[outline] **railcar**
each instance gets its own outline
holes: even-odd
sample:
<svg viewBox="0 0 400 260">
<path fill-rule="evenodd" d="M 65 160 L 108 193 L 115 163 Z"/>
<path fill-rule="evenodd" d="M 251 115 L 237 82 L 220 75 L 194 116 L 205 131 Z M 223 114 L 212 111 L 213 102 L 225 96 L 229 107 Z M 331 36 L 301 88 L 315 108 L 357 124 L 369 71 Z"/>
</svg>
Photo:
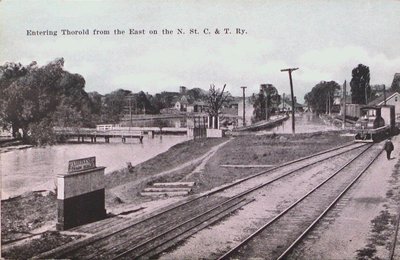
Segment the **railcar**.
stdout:
<svg viewBox="0 0 400 260">
<path fill-rule="evenodd" d="M 351 120 L 358 120 L 356 119 L 360 118 L 360 108 L 363 106 L 359 104 L 346 104 L 346 117 Z"/>
<path fill-rule="evenodd" d="M 356 132 L 355 137 L 355 142 L 378 142 L 394 134 L 395 132 L 395 107 L 387 105 L 388 106 L 367 106 L 360 108 L 360 117 L 357 121 L 355 125 Z"/>
</svg>

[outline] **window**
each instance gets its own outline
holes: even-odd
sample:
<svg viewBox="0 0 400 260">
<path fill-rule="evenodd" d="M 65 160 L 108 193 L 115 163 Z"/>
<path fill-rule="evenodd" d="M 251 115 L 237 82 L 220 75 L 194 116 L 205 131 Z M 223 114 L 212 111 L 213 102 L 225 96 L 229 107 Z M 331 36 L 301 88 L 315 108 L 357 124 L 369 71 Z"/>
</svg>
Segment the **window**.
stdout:
<svg viewBox="0 0 400 260">
<path fill-rule="evenodd" d="M 398 100 L 398 97 L 395 97 L 395 102 L 399 101 Z"/>
</svg>

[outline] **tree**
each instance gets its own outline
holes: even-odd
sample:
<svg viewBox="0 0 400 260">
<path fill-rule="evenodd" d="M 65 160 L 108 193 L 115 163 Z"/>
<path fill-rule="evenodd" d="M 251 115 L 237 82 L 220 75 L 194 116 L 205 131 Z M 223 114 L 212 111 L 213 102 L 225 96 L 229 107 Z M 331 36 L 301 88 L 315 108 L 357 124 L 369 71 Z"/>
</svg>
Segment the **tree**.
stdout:
<svg viewBox="0 0 400 260">
<path fill-rule="evenodd" d="M 126 98 L 128 95 L 132 95 L 132 91 L 121 89 L 117 90 L 105 95 L 104 99 L 104 103 L 102 109 L 103 120 L 108 123 L 119 123 L 120 118 L 123 112 L 126 102 Z"/>
<path fill-rule="evenodd" d="M 253 123 L 266 119 L 266 99 L 263 91 L 260 88 L 260 92 L 255 97 L 254 93 L 252 97 L 253 101 L 253 109 L 254 107 L 253 113 L 253 117 L 252 119 Z"/>
<path fill-rule="evenodd" d="M 60 113 L 66 106 L 71 111 L 81 114 L 84 119 L 78 123 L 83 123 L 90 118 L 89 101 L 87 94 L 84 90 L 85 81 L 82 76 L 64 71 L 64 58 L 59 58 L 42 67 L 36 67 L 36 61 L 25 67 L 19 64 L 11 63 L 7 63 L 0 67 L 0 113 L 1 123 L 3 127 L 8 125 L 12 125 L 13 135 L 16 136 L 20 128 L 23 133 L 23 138 L 26 142 L 37 143 L 41 144 L 55 139 L 46 135 L 52 133 L 51 129 L 54 124 L 66 124 L 69 119 L 65 117 L 70 113 Z"/>
<path fill-rule="evenodd" d="M 312 104 L 314 101 L 314 99 L 313 92 L 308 92 L 304 97 L 305 103 L 307 104 L 307 108 L 310 109 L 312 108 Z"/>
<path fill-rule="evenodd" d="M 226 85 L 225 83 L 222 89 L 222 90 L 216 88 L 214 84 L 211 84 L 210 87 L 208 95 L 206 100 L 207 104 L 207 111 L 210 117 L 212 117 L 216 118 L 212 127 L 216 129 L 218 128 L 218 116 L 220 115 L 220 111 L 223 106 L 228 104 L 228 103 L 231 98 L 231 97 L 230 93 L 226 92 L 225 91 Z"/>
<path fill-rule="evenodd" d="M 275 113 L 276 108 L 280 103 L 280 95 L 278 94 L 278 90 L 271 84 L 262 84 L 261 86 L 262 92 L 263 90 L 265 97 L 266 95 L 266 103 L 265 107 L 266 111 L 266 117 L 265 119 L 269 120 L 271 114 Z"/>
<path fill-rule="evenodd" d="M 99 115 L 101 114 L 102 100 L 102 95 L 97 92 L 89 92 L 88 95 L 90 102 L 91 112 L 95 114 Z"/>
<path fill-rule="evenodd" d="M 186 91 L 186 95 L 188 96 L 189 100 L 196 101 L 202 100 L 206 100 L 207 96 L 207 92 L 205 90 L 198 88 L 194 88 Z"/>
<path fill-rule="evenodd" d="M 395 73 L 391 86 L 391 91 L 395 91 L 400 92 L 400 73 Z"/>
<path fill-rule="evenodd" d="M 327 104 L 333 104 L 334 96 L 335 91 L 340 89 L 340 85 L 334 81 L 328 81 L 330 82 L 322 81 L 321 82 L 314 86 L 311 92 L 307 93 L 304 98 L 308 105 L 308 106 L 312 108 L 314 112 L 319 113 L 324 113 L 328 112 L 327 108 Z"/>
<path fill-rule="evenodd" d="M 153 105 L 149 100 L 151 97 L 151 95 L 148 95 L 142 91 L 139 92 L 139 93 L 135 95 L 136 100 L 138 108 L 142 109 L 142 113 L 149 114 L 154 114 L 156 110 Z"/>
<path fill-rule="evenodd" d="M 153 101 L 153 106 L 159 111 L 164 108 L 169 108 L 174 106 L 174 104 L 173 102 L 178 93 L 172 92 L 167 92 L 163 91 L 163 92 L 156 94 Z"/>
<path fill-rule="evenodd" d="M 370 74 L 369 67 L 366 66 L 360 63 L 357 67 L 352 70 L 352 78 L 350 82 L 351 89 L 352 103 L 355 104 L 367 104 L 371 94 L 371 89 L 369 85 L 370 81 Z"/>
</svg>

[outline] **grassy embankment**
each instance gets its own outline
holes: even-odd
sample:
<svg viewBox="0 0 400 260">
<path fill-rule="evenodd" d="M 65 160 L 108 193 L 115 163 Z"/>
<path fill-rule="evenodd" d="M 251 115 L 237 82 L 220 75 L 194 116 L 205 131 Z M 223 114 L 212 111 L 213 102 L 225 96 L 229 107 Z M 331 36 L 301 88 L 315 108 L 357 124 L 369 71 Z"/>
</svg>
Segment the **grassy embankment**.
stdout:
<svg viewBox="0 0 400 260">
<path fill-rule="evenodd" d="M 318 134 L 305 134 L 278 136 L 273 135 L 263 136 L 248 136 L 236 137 L 220 149 L 208 162 L 202 172 L 191 173 L 198 163 L 173 171 L 161 177 L 154 177 L 159 173 L 176 168 L 186 162 L 194 160 L 207 152 L 213 147 L 229 139 L 226 138 L 220 139 L 206 139 L 192 140 L 173 146 L 166 152 L 138 165 L 130 173 L 126 168 L 106 175 L 106 197 L 108 209 L 114 205 L 129 202 L 141 203 L 152 199 L 140 197 L 139 193 L 143 187 L 154 181 L 196 181 L 195 192 L 201 192 L 235 180 L 261 171 L 260 167 L 245 169 L 220 167 L 225 164 L 237 165 L 241 164 L 245 165 L 252 164 L 275 165 L 337 146 L 352 140 L 351 137 L 339 137 L 337 133 Z M 32 193 L 28 195 L 3 201 L 1 205 L 2 218 L 1 222 L 2 228 L 2 242 L 9 241 L 25 235 L 35 229 L 48 225 L 53 226 L 56 220 L 56 198 L 54 193 L 44 196 L 40 193 Z"/>
<path fill-rule="evenodd" d="M 5 242 L 29 235 L 31 231 L 39 228 L 45 225 L 54 224 L 56 220 L 56 196 L 54 191 L 44 195 L 40 192 L 31 192 L 17 197 L 1 201 L 1 242 Z M 137 181 L 141 179 L 175 167 L 185 162 L 196 158 L 207 152 L 210 148 L 225 140 L 220 139 L 206 139 L 202 140 L 193 140 L 178 144 L 172 147 L 166 152 L 136 166 L 131 173 L 126 168 L 106 175 L 106 194 L 107 206 L 111 206 L 114 202 L 115 196 L 110 190 L 114 187 Z M 131 197 L 138 197 L 136 193 Z"/>
</svg>

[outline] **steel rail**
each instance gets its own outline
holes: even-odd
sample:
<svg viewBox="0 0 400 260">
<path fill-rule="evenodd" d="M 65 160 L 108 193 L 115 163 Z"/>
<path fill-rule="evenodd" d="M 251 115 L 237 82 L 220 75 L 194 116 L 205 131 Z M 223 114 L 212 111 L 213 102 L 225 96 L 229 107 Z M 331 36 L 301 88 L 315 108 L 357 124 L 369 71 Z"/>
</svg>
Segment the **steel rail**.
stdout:
<svg viewBox="0 0 400 260">
<path fill-rule="evenodd" d="M 266 182 L 260 184 L 250 189 L 244 191 L 234 196 L 223 202 L 224 205 L 224 203 L 228 203 L 232 200 L 245 196 L 265 186 L 285 177 L 305 168 L 309 167 L 320 162 L 331 158 L 342 154 L 349 151 L 365 146 L 366 145 L 360 145 L 362 146 L 357 146 L 357 147 L 338 154 L 336 154 L 330 157 L 321 159 L 314 162 L 290 171 L 288 173 L 278 176 L 275 178 Z M 126 243 L 128 242 L 130 241 L 126 241 Z"/>
<path fill-rule="evenodd" d="M 178 228 L 205 215 L 215 210 L 217 210 L 224 206 L 224 205 L 229 203 L 235 200 L 236 199 L 240 199 L 237 203 L 239 203 L 245 200 L 244 198 L 241 199 L 239 198 L 241 197 L 233 197 L 212 208 L 189 219 L 184 221 L 184 222 L 170 228 L 160 234 L 156 235 L 155 237 L 149 238 L 146 240 L 135 246 L 136 247 L 130 250 L 131 251 L 135 250 L 138 248 L 168 233 L 173 231 Z M 110 248 L 111 250 L 105 250 L 101 252 L 108 252 L 116 248 L 118 246 L 131 242 L 131 240 L 124 241 L 126 242 L 121 243 L 114 247 Z M 235 203 L 233 206 L 236 205 Z M 117 258 L 112 258 L 114 259 L 118 258 L 116 257 Z M 93 258 L 88 258 L 91 259 Z"/>
<path fill-rule="evenodd" d="M 284 210 L 277 215 L 272 219 L 258 229 L 238 244 L 223 255 L 222 256 L 218 258 L 218 260 L 227 259 L 240 248 L 247 243 L 261 232 L 274 223 L 288 212 L 298 204 L 308 197 L 309 195 L 313 193 L 323 185 L 335 176 L 359 157 L 373 146 L 373 145 L 374 144 L 370 145 L 364 150 L 353 158 L 339 169 L 336 171 L 329 177 L 320 183 L 302 197 L 300 198 L 289 206 Z"/>
<path fill-rule="evenodd" d="M 39 254 L 34 258 L 40 258 L 57 257 L 65 255 L 67 253 L 75 251 L 87 245 L 106 238 L 126 230 L 143 222 L 171 211 L 200 199 L 228 189 L 248 180 L 255 178 L 259 176 L 293 164 L 337 150 L 345 148 L 353 145 L 354 147 L 336 154 L 301 167 L 290 172 L 282 176 L 280 176 L 266 183 L 260 185 L 246 193 L 249 193 L 264 186 L 282 178 L 294 172 L 305 168 L 315 164 L 332 158 L 367 145 L 368 144 L 359 145 L 353 142 L 349 142 L 341 146 L 336 147 L 297 159 L 288 162 L 260 172 L 244 178 L 214 190 L 195 197 L 187 201 L 180 202 L 167 209 L 146 216 L 139 220 L 136 220 L 132 223 L 127 223 L 117 230 L 112 230 L 112 228 L 108 228 L 94 236 L 87 238 L 78 239 L 70 243 L 46 252 Z"/>
<path fill-rule="evenodd" d="M 276 259 L 279 260 L 284 259 L 294 248 L 308 233 L 327 213 L 330 209 L 331 210 L 344 195 L 359 179 L 368 169 L 375 161 L 379 156 L 381 153 L 380 151 L 360 172 L 344 189 L 320 215 L 315 219 L 313 223 L 312 222 L 303 233 Z"/>
<path fill-rule="evenodd" d="M 180 224 L 169 229 L 169 230 L 165 231 L 158 235 L 145 241 L 126 251 L 112 258 L 112 260 L 118 259 L 136 250 L 153 241 L 166 235 L 171 232 L 172 232 L 189 223 L 203 216 L 205 216 L 212 211 L 220 209 L 222 205 L 213 208 Z M 199 226 L 204 223 L 204 222 L 209 220 L 233 208 L 246 200 L 245 197 L 234 204 L 229 206 L 225 209 L 222 209 L 222 211 L 208 217 L 203 221 L 197 224 L 191 228 L 183 231 L 178 234 L 173 236 L 172 238 L 162 242 L 161 244 L 155 246 L 148 249 L 146 249 L 146 251 L 141 253 L 137 255 L 135 255 L 135 258 L 138 258 L 165 244 L 173 240 L 183 234 Z"/>
</svg>

